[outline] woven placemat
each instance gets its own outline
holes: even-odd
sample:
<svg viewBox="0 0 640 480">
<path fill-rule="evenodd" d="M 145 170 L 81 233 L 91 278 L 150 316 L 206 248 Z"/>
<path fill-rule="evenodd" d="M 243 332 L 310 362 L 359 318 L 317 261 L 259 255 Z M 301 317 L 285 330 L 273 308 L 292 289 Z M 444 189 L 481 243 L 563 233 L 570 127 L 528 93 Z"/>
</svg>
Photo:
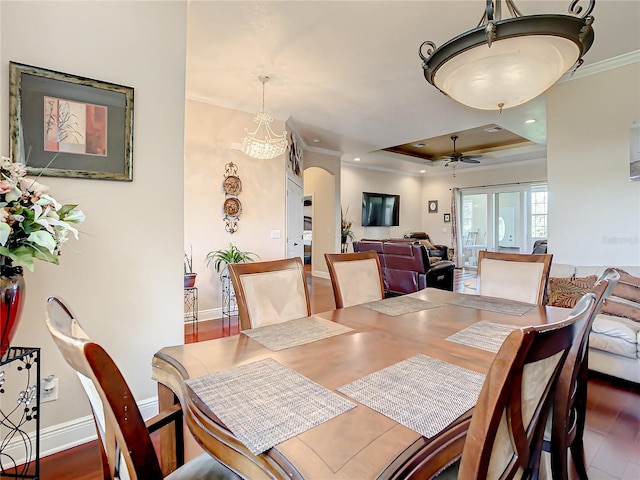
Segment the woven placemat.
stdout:
<svg viewBox="0 0 640 480">
<path fill-rule="evenodd" d="M 475 295 L 463 295 L 449 301 L 449 304 L 489 311 L 511 315 L 522 316 L 534 307 L 535 305 L 509 300 L 491 297 Z"/>
<path fill-rule="evenodd" d="M 476 404 L 485 376 L 481 374 L 423 355 L 418 355 L 371 374 L 337 389 L 338 391 L 428 438 L 437 434 Z"/>
<path fill-rule="evenodd" d="M 370 309 L 384 314 L 390 316 L 397 316 L 416 312 L 441 306 L 442 305 L 407 296 L 398 296 L 364 304 L 362 305 Z"/>
<path fill-rule="evenodd" d="M 257 455 L 276 445 L 355 407 L 352 402 L 321 386 L 274 360 L 269 358 L 228 370 L 184 381 L 194 392 L 252 453 Z"/>
<path fill-rule="evenodd" d="M 338 323 L 317 317 L 312 316 L 276 324 L 268 325 L 248 330 L 244 330 L 242 333 L 250 337 L 271 350 L 276 351 L 313 342 L 352 331 L 352 329 Z"/>
<path fill-rule="evenodd" d="M 511 332 L 519 327 L 517 326 L 500 324 L 488 321 L 480 321 L 450 336 L 446 340 L 495 353 L 498 352 L 504 341 Z"/>
</svg>

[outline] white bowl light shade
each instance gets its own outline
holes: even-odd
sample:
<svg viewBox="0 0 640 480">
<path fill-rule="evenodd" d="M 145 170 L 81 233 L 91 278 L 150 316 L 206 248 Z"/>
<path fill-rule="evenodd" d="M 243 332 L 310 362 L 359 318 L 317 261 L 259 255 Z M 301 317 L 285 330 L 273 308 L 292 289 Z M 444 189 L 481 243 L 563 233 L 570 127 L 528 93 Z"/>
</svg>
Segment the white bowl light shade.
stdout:
<svg viewBox="0 0 640 480">
<path fill-rule="evenodd" d="M 490 47 L 485 44 L 460 53 L 442 65 L 434 74 L 434 85 L 457 101 L 472 108 L 487 110 L 496 110 L 514 107 L 533 99 L 545 91 L 576 63 L 581 52 L 575 43 L 565 38 L 552 36 L 515 37 L 496 41 Z"/>
<path fill-rule="evenodd" d="M 578 67 L 582 62 L 582 57 L 590 48 L 594 40 L 594 32 L 591 26 L 594 20 L 591 14 L 596 0 L 590 0 L 588 8 L 582 17 L 567 15 L 540 15 L 522 16 L 515 6 L 513 0 L 504 0 L 516 16 L 512 18 L 487 21 L 493 14 L 494 2 L 488 2 L 484 18 L 484 24 L 457 36 L 437 48 L 433 42 L 425 41 L 420 45 L 419 52 L 425 79 L 443 93 L 463 104 L 473 108 L 487 110 L 500 110 L 520 105 L 536 97 L 545 91 L 574 66 Z M 583 10 L 573 1 L 569 11 L 577 15 Z"/>
</svg>

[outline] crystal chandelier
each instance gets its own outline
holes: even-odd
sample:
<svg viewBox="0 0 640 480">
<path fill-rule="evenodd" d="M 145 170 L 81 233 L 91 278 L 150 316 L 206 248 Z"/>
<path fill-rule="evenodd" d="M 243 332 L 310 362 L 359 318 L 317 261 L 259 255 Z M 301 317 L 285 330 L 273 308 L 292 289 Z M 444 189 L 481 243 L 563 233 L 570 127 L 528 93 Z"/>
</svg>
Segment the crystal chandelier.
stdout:
<svg viewBox="0 0 640 480">
<path fill-rule="evenodd" d="M 245 128 L 245 136 L 242 142 L 242 151 L 246 154 L 254 158 L 261 159 L 271 159 L 283 154 L 287 148 L 286 130 L 282 135 L 275 134 L 270 125 L 274 120 L 265 110 L 265 85 L 269 80 L 269 76 L 261 75 L 258 78 L 262 84 L 262 109 L 255 116 L 254 121 L 257 125 L 256 129 L 250 132 L 248 128 Z"/>
<path fill-rule="evenodd" d="M 546 14 L 523 16 L 512 0 L 504 0 L 512 18 L 502 19 L 502 1 L 487 0 L 484 14 L 477 27 L 462 34 L 445 43 L 438 48 L 430 41 L 423 42 L 419 49 L 425 79 L 444 94 L 465 105 L 479 109 L 501 111 L 524 103 L 543 93 L 574 65 L 577 69 L 583 62 L 582 58 L 594 42 L 594 33 L 591 26 L 594 19 L 591 15 L 595 5 L 595 0 L 590 0 L 585 12 L 580 18 L 583 8 L 577 5 L 581 0 L 572 0 L 568 10 L 571 15 Z M 423 48 L 428 47 L 424 55 Z"/>
</svg>

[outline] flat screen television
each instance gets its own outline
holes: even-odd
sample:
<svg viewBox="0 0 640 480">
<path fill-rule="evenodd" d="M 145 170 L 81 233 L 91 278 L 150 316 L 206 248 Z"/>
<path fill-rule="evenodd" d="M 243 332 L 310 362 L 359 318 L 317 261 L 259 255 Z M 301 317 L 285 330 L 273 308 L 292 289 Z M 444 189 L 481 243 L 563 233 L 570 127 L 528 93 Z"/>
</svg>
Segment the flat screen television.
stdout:
<svg viewBox="0 0 640 480">
<path fill-rule="evenodd" d="M 362 226 L 399 226 L 399 208 L 400 196 L 398 195 L 377 193 L 363 192 L 362 197 Z"/>
</svg>

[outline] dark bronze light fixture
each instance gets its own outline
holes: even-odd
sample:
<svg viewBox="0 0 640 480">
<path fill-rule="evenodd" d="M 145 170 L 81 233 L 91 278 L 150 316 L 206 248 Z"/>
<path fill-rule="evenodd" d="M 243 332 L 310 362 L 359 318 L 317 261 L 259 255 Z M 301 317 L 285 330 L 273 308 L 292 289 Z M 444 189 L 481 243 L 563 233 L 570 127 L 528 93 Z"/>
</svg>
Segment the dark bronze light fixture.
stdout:
<svg viewBox="0 0 640 480">
<path fill-rule="evenodd" d="M 419 49 L 425 79 L 443 93 L 463 104 L 474 108 L 488 110 L 500 110 L 517 106 L 536 97 L 548 89 L 566 72 L 574 66 L 574 70 L 582 64 L 582 58 L 594 42 L 594 32 L 591 26 L 594 20 L 592 14 L 596 0 L 590 0 L 583 15 L 579 0 L 573 0 L 568 8 L 571 15 L 547 14 L 523 16 L 512 0 L 504 0 L 512 18 L 502 19 L 502 1 L 486 0 L 485 12 L 477 27 L 454 38 L 438 48 L 432 41 L 424 41 Z"/>
</svg>

